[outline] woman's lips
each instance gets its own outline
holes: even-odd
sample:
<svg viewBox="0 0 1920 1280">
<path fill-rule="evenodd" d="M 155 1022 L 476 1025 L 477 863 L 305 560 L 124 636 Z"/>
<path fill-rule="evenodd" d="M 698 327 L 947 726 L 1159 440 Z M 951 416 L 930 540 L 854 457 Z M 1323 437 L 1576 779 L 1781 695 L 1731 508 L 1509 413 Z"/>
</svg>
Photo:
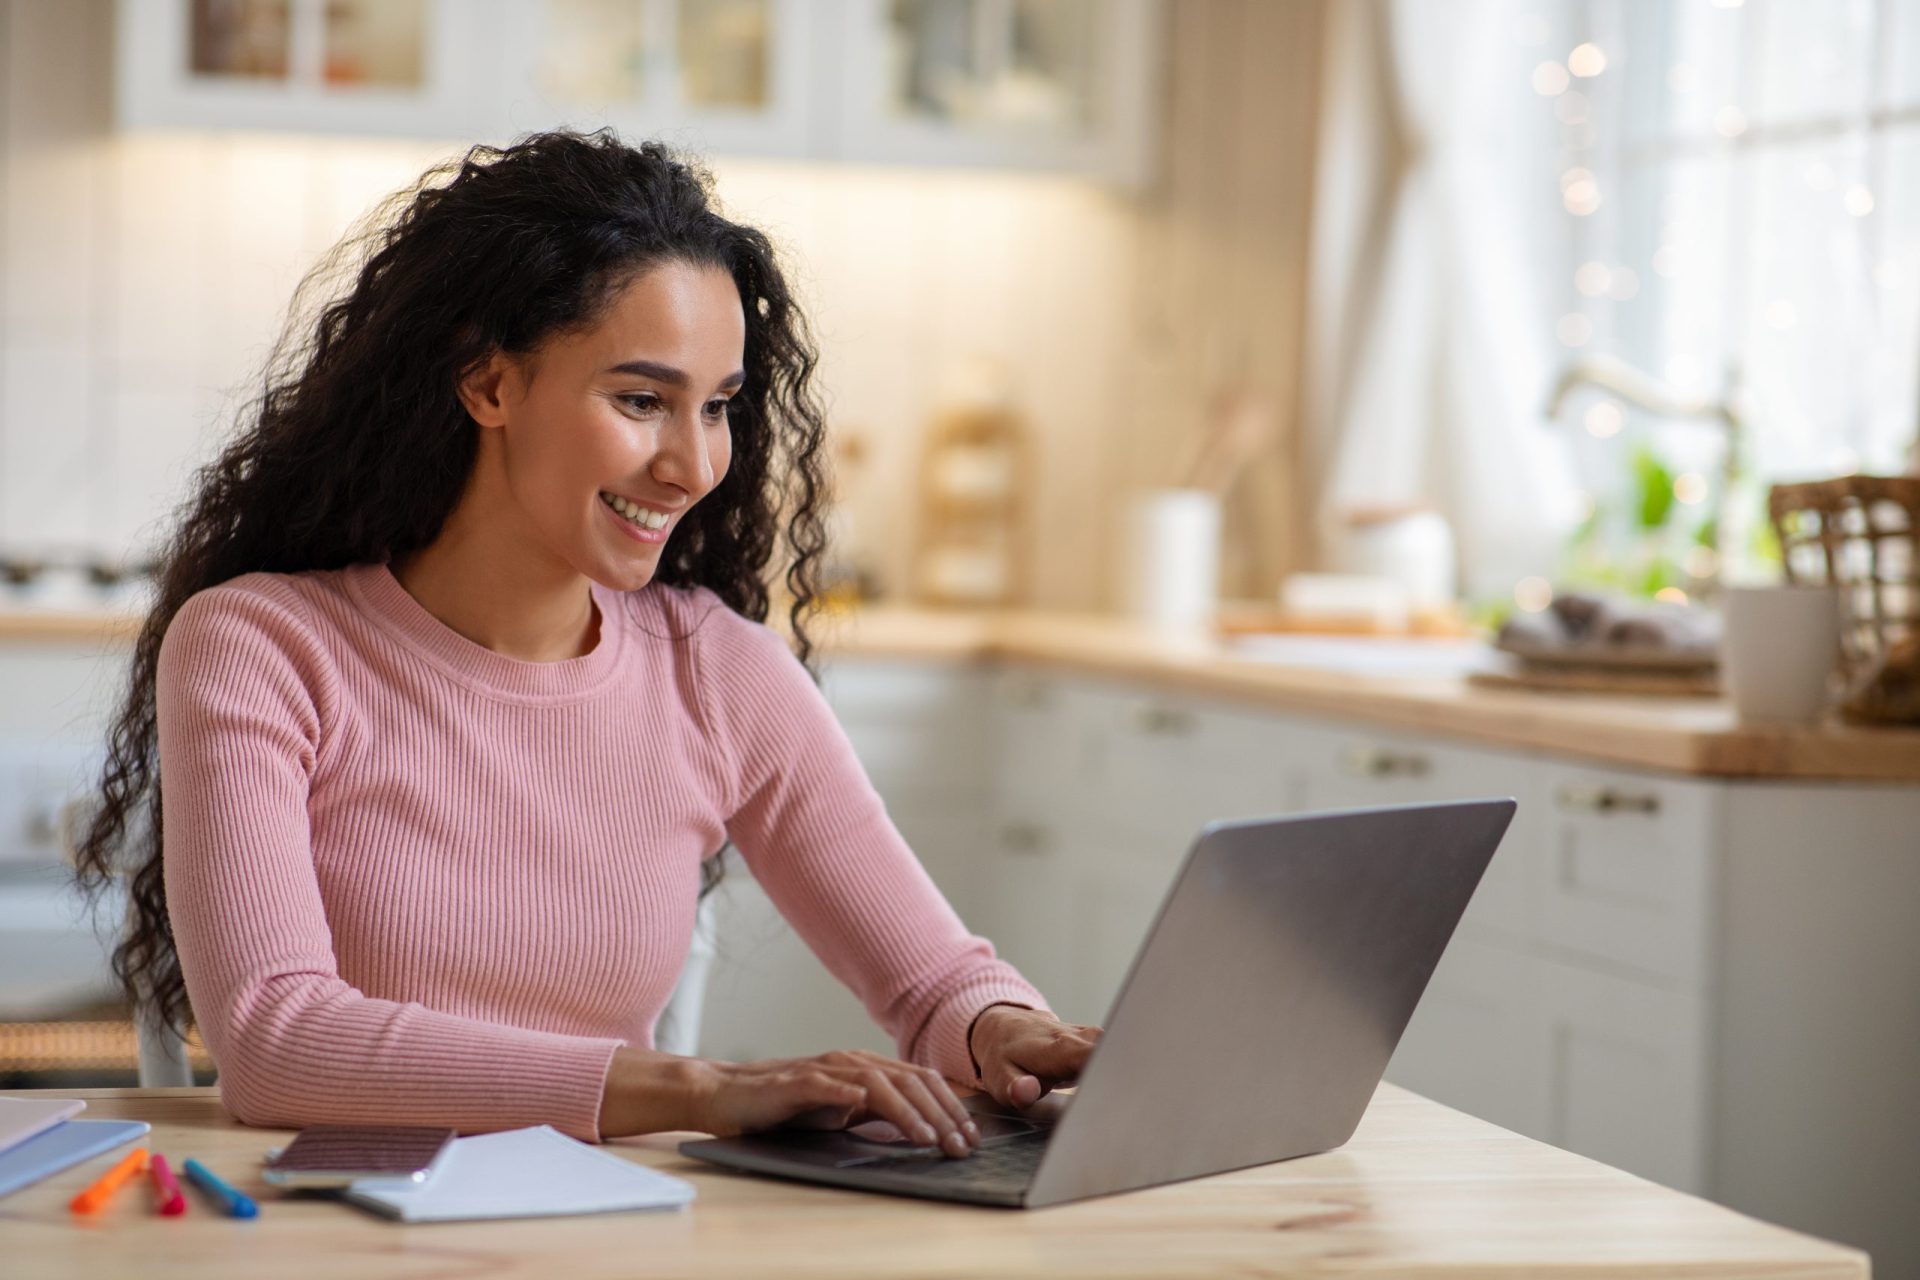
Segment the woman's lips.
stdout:
<svg viewBox="0 0 1920 1280">
<path fill-rule="evenodd" d="M 657 530 L 642 529 L 618 514 L 603 501 L 596 499 L 595 503 L 614 524 L 629 537 L 644 544 L 657 544 L 665 542 L 672 527 L 671 521 Z"/>
</svg>

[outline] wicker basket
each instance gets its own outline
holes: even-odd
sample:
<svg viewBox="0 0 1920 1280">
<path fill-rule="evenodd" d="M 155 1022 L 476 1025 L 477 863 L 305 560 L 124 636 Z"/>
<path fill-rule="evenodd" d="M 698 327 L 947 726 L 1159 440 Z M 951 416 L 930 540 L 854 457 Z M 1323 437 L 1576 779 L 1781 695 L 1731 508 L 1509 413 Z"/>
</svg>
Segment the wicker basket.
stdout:
<svg viewBox="0 0 1920 1280">
<path fill-rule="evenodd" d="M 1770 516 L 1781 545 L 1788 582 L 1838 585 L 1843 608 L 1841 716 L 1854 722 L 1920 723 L 1920 579 L 1916 579 L 1915 532 L 1920 526 L 1920 477 L 1849 476 L 1831 480 L 1774 486 L 1769 497 Z"/>
</svg>

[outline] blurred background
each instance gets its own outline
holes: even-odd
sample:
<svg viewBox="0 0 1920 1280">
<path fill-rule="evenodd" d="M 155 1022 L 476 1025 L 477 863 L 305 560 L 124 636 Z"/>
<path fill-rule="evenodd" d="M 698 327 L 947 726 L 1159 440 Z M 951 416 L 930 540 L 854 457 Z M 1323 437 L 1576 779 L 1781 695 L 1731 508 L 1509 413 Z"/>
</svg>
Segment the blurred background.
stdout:
<svg viewBox="0 0 1920 1280">
<path fill-rule="evenodd" d="M 1912 1166 L 1918 957 L 1890 903 L 1915 901 L 1910 836 L 1920 818 L 1912 536 L 1920 397 L 1920 0 L 0 0 L 0 1085 L 133 1083 L 136 1042 L 103 968 L 112 922 L 88 921 L 63 887 L 62 845 L 87 801 L 152 563 L 193 472 L 229 438 L 304 273 L 380 199 L 465 147 L 560 123 L 669 140 L 706 157 L 727 210 L 775 237 L 820 338 L 837 473 L 829 692 L 898 823 L 961 912 L 1074 1018 L 1100 1018 L 1198 823 L 1230 814 L 1492 792 L 1522 795 L 1522 821 L 1442 968 L 1390 1076 L 1492 1120 L 1783 1222 L 1873 1246 L 1895 1274 L 1920 1248 L 1892 1195 Z M 888 1044 L 736 871 L 700 1049 L 729 1057 Z M 1784 609 L 1785 583 L 1823 586 L 1840 620 L 1794 668 L 1814 702 L 1784 711 L 1731 683 L 1805 619 L 1734 623 L 1739 592 Z M 1007 624 L 1027 638 L 986 662 L 980 638 Z"/>
</svg>

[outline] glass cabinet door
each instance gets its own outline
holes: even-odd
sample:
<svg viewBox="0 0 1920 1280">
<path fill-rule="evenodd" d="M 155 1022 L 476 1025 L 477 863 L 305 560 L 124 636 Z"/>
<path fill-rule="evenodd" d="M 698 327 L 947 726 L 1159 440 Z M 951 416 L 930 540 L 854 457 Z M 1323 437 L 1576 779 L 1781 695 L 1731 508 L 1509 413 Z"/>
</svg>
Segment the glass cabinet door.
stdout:
<svg viewBox="0 0 1920 1280">
<path fill-rule="evenodd" d="M 803 0 L 538 0 L 514 7 L 509 47 L 529 50 L 523 82 L 515 86 L 508 104 L 507 132 L 516 132 L 563 123 L 587 128 L 610 124 L 631 140 L 655 136 L 680 146 L 733 153 L 798 156 L 807 152 L 811 114 L 810 47 L 814 6 Z"/>
<path fill-rule="evenodd" d="M 486 130 L 475 86 L 498 72 L 485 53 L 490 0 L 120 0 L 116 13 L 118 53 L 116 112 L 121 126 L 138 127 L 281 130 L 460 138 L 477 137 Z"/>
<path fill-rule="evenodd" d="M 1156 0 L 846 0 L 841 134 L 848 158 L 1078 170 L 1133 184 L 1144 180 L 1149 151 L 1150 108 L 1156 97 L 1159 6 Z"/>
</svg>

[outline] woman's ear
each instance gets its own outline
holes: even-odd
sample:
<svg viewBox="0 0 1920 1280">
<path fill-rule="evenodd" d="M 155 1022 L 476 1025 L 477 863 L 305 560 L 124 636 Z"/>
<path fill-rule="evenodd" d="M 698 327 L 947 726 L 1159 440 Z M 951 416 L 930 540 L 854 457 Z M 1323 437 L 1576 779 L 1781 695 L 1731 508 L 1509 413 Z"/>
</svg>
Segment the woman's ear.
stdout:
<svg viewBox="0 0 1920 1280">
<path fill-rule="evenodd" d="M 457 394 L 472 419 L 481 427 L 498 427 L 506 424 L 506 401 L 516 370 L 510 359 L 496 349 L 484 361 L 474 366 L 459 380 Z"/>
</svg>

